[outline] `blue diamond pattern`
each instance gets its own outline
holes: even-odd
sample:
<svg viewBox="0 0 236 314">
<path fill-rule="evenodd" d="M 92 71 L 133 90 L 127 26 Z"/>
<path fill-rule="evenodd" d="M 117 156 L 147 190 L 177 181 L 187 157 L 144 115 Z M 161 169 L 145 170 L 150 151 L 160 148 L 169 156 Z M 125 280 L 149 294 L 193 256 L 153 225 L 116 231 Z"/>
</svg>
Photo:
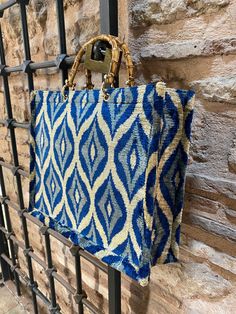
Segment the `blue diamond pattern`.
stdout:
<svg viewBox="0 0 236 314">
<path fill-rule="evenodd" d="M 134 196 L 145 183 L 145 174 L 147 162 L 147 158 L 148 146 L 147 148 L 148 139 L 143 130 L 138 117 L 127 131 L 121 138 L 115 148 L 115 154 L 114 159 L 117 170 L 117 173 L 122 181 L 128 192 L 129 197 L 130 201 Z"/>
<path fill-rule="evenodd" d="M 40 119 L 39 123 L 36 128 L 35 133 L 36 133 L 35 146 L 36 155 L 39 156 L 40 163 L 41 167 L 42 167 L 48 155 L 50 147 L 50 143 L 49 132 L 48 127 L 45 121 L 44 113 L 43 113 Z"/>
<path fill-rule="evenodd" d="M 50 163 L 46 171 L 45 170 L 44 182 L 45 190 L 47 194 L 51 209 L 52 213 L 59 202 L 61 201 L 62 197 L 62 183 L 51 161 Z"/>
<path fill-rule="evenodd" d="M 106 165 L 108 157 L 108 148 L 105 136 L 100 128 L 96 117 L 95 117 L 90 127 L 84 133 L 81 139 L 79 147 L 79 155 L 81 160 L 81 164 L 89 180 L 92 187 L 95 181 L 103 171 Z"/>
<path fill-rule="evenodd" d="M 78 226 L 81 221 L 87 214 L 89 210 L 90 206 L 90 199 L 85 185 L 81 179 L 81 178 L 78 171 L 77 165 L 76 165 L 72 174 L 68 179 L 66 187 L 68 201 L 70 208 L 74 208 L 73 214 L 76 221 L 76 227 L 79 227 Z"/>
<path fill-rule="evenodd" d="M 54 148 L 55 158 L 57 163 L 64 177 L 65 172 L 70 165 L 73 158 L 74 144 L 74 139 L 70 128 L 69 127 L 67 119 L 67 114 L 62 121 L 62 122 L 57 128 L 54 138 L 54 144 L 55 150 Z"/>
<path fill-rule="evenodd" d="M 98 216 L 99 220 L 102 224 L 107 235 L 108 243 L 110 243 L 110 240 L 119 232 L 123 229 L 126 219 L 125 205 L 121 194 L 117 188 L 116 188 L 110 173 L 108 177 L 104 182 L 98 190 L 95 196 L 95 200 L 96 212 Z"/>
</svg>

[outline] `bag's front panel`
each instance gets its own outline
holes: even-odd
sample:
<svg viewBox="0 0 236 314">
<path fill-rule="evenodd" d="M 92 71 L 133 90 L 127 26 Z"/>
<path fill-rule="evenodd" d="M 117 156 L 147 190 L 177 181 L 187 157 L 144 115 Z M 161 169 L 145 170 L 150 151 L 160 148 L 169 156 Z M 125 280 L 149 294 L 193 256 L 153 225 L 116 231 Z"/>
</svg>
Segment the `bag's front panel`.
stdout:
<svg viewBox="0 0 236 314">
<path fill-rule="evenodd" d="M 99 91 L 79 91 L 69 94 L 69 99 L 63 103 L 60 92 L 38 91 L 34 100 L 31 104 L 32 114 L 32 162 L 31 199 L 30 209 L 34 215 L 46 223 L 57 229 L 74 242 L 87 249 L 109 264 L 137 279 L 146 279 L 149 274 L 152 217 L 153 213 L 153 204 L 148 203 L 147 191 L 152 195 L 155 182 L 156 155 L 158 146 L 159 123 L 153 123 L 153 119 L 161 118 L 161 99 L 157 99 L 154 85 L 133 88 L 115 89 L 112 93 L 108 102 L 104 102 Z M 157 141 L 151 141 L 155 137 Z M 149 231 L 149 239 L 146 237 Z"/>
</svg>

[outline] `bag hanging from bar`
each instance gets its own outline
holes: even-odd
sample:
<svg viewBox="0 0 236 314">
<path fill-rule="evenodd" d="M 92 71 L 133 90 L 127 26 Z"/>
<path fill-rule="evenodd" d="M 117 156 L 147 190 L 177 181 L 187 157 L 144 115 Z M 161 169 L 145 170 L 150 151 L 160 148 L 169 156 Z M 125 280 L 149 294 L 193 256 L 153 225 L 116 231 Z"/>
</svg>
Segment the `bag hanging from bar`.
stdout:
<svg viewBox="0 0 236 314">
<path fill-rule="evenodd" d="M 62 91 L 35 90 L 31 100 L 30 183 L 30 193 L 29 212 L 45 224 L 57 231 L 104 262 L 134 279 L 144 286 L 149 283 L 151 265 L 178 261 L 179 252 L 180 228 L 183 205 L 184 185 L 190 138 L 194 99 L 194 91 L 169 88 L 162 82 L 147 85 L 135 86 L 133 76 L 133 65 L 127 46 L 115 37 L 108 35 L 100 35 L 86 43 L 81 49 L 76 57 L 68 79 Z M 99 40 L 107 41 L 112 47 L 112 54 L 110 70 L 106 76 L 101 89 L 92 89 L 91 74 L 87 69 L 87 89 L 79 90 L 70 90 L 74 85 L 73 81 L 83 55 L 89 45 Z M 112 84 L 118 70 L 118 66 L 121 50 L 125 58 L 129 77 L 127 83 L 128 87 L 114 88 Z M 105 88 L 107 83 L 113 87 Z"/>
</svg>

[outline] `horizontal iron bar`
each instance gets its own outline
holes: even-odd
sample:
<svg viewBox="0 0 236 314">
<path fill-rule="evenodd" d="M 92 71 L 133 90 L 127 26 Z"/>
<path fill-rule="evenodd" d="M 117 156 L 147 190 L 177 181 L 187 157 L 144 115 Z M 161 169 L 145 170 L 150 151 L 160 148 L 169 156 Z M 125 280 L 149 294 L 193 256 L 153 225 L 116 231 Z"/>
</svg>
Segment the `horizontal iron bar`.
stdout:
<svg viewBox="0 0 236 314">
<path fill-rule="evenodd" d="M 76 289 L 71 286 L 63 277 L 57 274 L 56 270 L 54 271 L 52 271 L 52 276 L 60 283 L 70 292 L 73 294 L 76 292 Z M 31 251 L 28 253 L 30 257 L 42 267 L 45 272 L 47 269 L 47 264 L 40 258 L 34 253 Z M 13 235 L 12 234 L 9 238 L 19 247 L 23 250 L 25 249 L 24 243 L 20 241 Z M 0 226 L 0 230 L 6 235 L 8 234 L 8 231 L 2 226 Z"/>
<path fill-rule="evenodd" d="M 53 270 L 52 275 L 62 286 L 64 286 L 70 293 L 74 294 L 76 290 L 67 282 L 69 281 L 67 281 L 61 276 L 56 272 L 54 271 Z"/>
<path fill-rule="evenodd" d="M 55 60 L 47 61 L 35 63 L 33 62 L 29 64 L 29 71 L 30 69 L 32 73 L 33 72 L 36 70 L 49 68 L 53 67 L 57 67 L 58 63 L 57 59 Z M 6 66 L 4 69 L 4 72 L 8 74 L 15 72 L 23 72 L 24 70 L 24 66 L 22 65 L 17 65 L 19 66 L 10 67 Z M 69 56 L 65 58 L 65 65 L 69 67 L 70 66 L 73 64 L 75 57 L 76 56 Z"/>
<path fill-rule="evenodd" d="M 59 275 L 54 271 L 53 270 L 52 274 L 55 279 L 71 293 L 74 295 L 76 293 L 76 289 L 71 286 L 63 277 Z M 89 309 L 95 314 L 101 314 L 103 313 L 88 300 L 86 298 L 82 298 L 81 302 Z M 15 268 L 15 270 L 19 276 L 20 276 L 27 285 L 29 285 L 30 281 L 26 274 L 21 271 L 19 266 Z M 41 292 L 37 287 L 33 287 L 34 292 L 45 302 L 47 306 L 50 306 L 50 302 Z M 12 268 L 13 266 L 12 261 L 3 253 L 2 252 L 1 256 Z M 20 243 L 14 236 L 11 236 L 11 238 L 16 244 L 20 244 L 20 248 L 22 243 Z M 32 253 L 31 251 L 30 254 L 33 259 Z M 42 260 L 42 264 L 44 263 Z M 42 267 L 41 263 L 40 264 Z M 46 263 L 45 266 L 46 268 Z"/>
<path fill-rule="evenodd" d="M 96 266 L 101 270 L 106 273 L 108 273 L 108 267 L 99 260 L 81 248 L 78 252 L 79 255 L 85 259 L 90 262 L 95 266 Z M 48 228 L 47 232 L 55 238 L 61 242 L 68 247 L 71 247 L 72 244 L 73 243 L 61 234 L 54 230 L 55 229 Z M 28 219 L 39 227 L 41 227 L 45 225 L 38 219 L 26 212 L 22 214 Z M 8 199 L 4 201 L 10 207 L 14 209 L 20 214 L 21 210 L 18 205 L 11 201 L 11 200 Z"/>
<path fill-rule="evenodd" d="M 46 263 L 42 260 L 34 253 L 31 251 L 29 251 L 28 255 L 33 259 L 44 269 L 48 268 L 47 267 Z M 14 234 L 11 234 L 9 237 L 13 242 L 14 243 L 24 251 L 25 250 L 25 246 L 23 242 L 19 241 Z M 2 226 L 0 226 L 0 230 L 7 236 L 8 235 L 8 231 Z"/>
<path fill-rule="evenodd" d="M 31 288 L 35 293 L 48 307 L 50 306 L 50 302 L 46 296 L 35 286 Z M 28 286 L 30 286 L 30 280 L 28 276 L 19 268 L 21 267 L 16 267 L 15 270 L 24 283 Z M 3 253 L 1 256 L 12 268 L 13 266 L 12 261 Z M 60 313 L 62 312 L 58 312 L 58 314 Z"/>
<path fill-rule="evenodd" d="M 0 159 L 0 165 L 11 170 L 11 171 L 15 171 L 19 173 L 21 175 L 28 178 L 29 177 L 29 173 L 25 171 L 19 167 L 17 167 L 17 170 L 15 166 L 4 161 Z"/>
<path fill-rule="evenodd" d="M 68 247 L 72 246 L 71 245 L 71 241 L 69 240 L 61 234 L 54 230 L 50 228 L 48 229 L 48 233 L 58 240 L 62 242 L 62 243 Z"/>
<path fill-rule="evenodd" d="M 79 254 L 80 256 L 84 258 L 88 261 L 92 263 L 92 264 L 96 266 L 101 270 L 106 273 L 108 273 L 108 269 L 107 265 L 106 265 L 101 262 L 96 258 L 95 258 L 90 254 L 85 251 L 81 250 L 80 249 Z"/>
<path fill-rule="evenodd" d="M 30 125 L 29 123 L 25 122 L 21 123 L 23 122 L 12 121 L 12 123 L 11 123 L 13 127 L 16 127 L 25 129 L 29 129 Z M 7 126 L 7 122 L 9 121 L 1 119 L 0 120 L 0 124 L 3 125 Z"/>
<path fill-rule="evenodd" d="M 108 273 L 108 269 L 107 265 L 106 265 L 101 262 L 96 258 L 95 258 L 90 254 L 85 251 L 81 248 L 78 253 L 79 255 L 96 266 L 101 270 L 106 273 Z M 61 242 L 68 247 L 71 247 L 72 243 L 72 242 L 65 237 L 64 236 L 53 229 L 49 228 L 48 231 L 48 233 Z M 43 223 L 39 221 L 39 220 L 28 213 L 27 212 L 23 214 L 25 217 L 33 222 L 39 226 L 43 226 Z M 9 203 L 8 199 L 6 202 Z"/>
</svg>

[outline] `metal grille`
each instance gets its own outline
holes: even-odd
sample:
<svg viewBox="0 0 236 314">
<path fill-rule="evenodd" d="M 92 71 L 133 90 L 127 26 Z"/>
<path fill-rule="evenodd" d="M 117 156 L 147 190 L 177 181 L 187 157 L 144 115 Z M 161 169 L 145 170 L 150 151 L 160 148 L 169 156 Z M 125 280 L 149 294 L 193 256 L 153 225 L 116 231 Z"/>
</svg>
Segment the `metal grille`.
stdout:
<svg viewBox="0 0 236 314">
<path fill-rule="evenodd" d="M 20 128 L 29 129 L 29 122 L 21 123 L 16 121 L 13 116 L 8 77 L 12 72 L 24 72 L 28 79 L 28 88 L 30 93 L 34 88 L 34 81 L 33 72 L 45 68 L 56 67 L 61 70 L 62 78 L 62 86 L 68 74 L 68 69 L 73 63 L 74 57 L 67 56 L 65 24 L 64 15 L 63 0 L 56 0 L 59 44 L 60 53 L 54 61 L 46 61 L 38 63 L 32 62 L 31 57 L 28 31 L 26 7 L 30 2 L 26 0 L 10 0 L 0 5 L 0 17 L 2 17 L 5 10 L 14 5 L 18 5 L 20 11 L 24 51 L 24 60 L 22 64 L 14 67 L 6 67 L 4 47 L 1 27 L 0 30 L 0 74 L 3 80 L 3 84 L 7 117 L 5 120 L 0 120 L 0 124 L 5 126 L 9 130 L 13 161 L 12 165 L 0 158 L 0 182 L 1 186 L 0 227 L 0 260 L 2 271 L 3 281 L 12 280 L 15 284 L 17 295 L 21 295 L 21 284 L 23 283 L 31 290 L 34 313 L 39 313 L 38 297 L 47 305 L 49 313 L 61 313 L 60 307 L 57 303 L 57 298 L 55 286 L 55 280 L 65 287 L 69 292 L 73 294 L 75 302 L 78 306 L 78 313 L 82 314 L 85 306 L 93 313 L 102 313 L 102 309 L 97 308 L 92 302 L 87 299 L 86 292 L 82 289 L 81 256 L 103 271 L 108 274 L 108 288 L 109 310 L 109 314 L 117 314 L 121 313 L 121 304 L 120 273 L 112 268 L 102 263 L 97 259 L 79 247 L 74 245 L 67 239 L 57 232 L 43 225 L 40 221 L 29 214 L 25 206 L 22 187 L 21 176 L 28 177 L 28 173 L 22 169 L 19 164 L 15 132 L 15 128 Z M 75 262 L 76 287 L 71 286 L 63 277 L 59 275 L 53 263 L 50 240 L 52 236 L 65 245 L 69 247 Z M 100 0 L 100 11 L 101 33 L 109 33 L 116 36 L 118 32 L 117 5 L 117 0 Z M 29 220 L 37 225 L 45 241 L 45 246 L 46 262 L 34 253 L 34 250 L 30 243 L 29 239 L 27 221 Z M 44 269 L 48 279 L 50 294 L 49 299 L 41 292 L 35 279 L 34 273 L 32 265 L 32 261 L 36 262 Z M 5 182 L 3 174 L 3 167 L 10 169 L 16 180 L 18 203 L 12 202 L 6 193 Z M 23 242 L 17 239 L 12 228 L 10 213 L 9 208 L 14 209 L 18 214 L 22 225 L 23 235 Z M 22 249 L 27 262 L 28 274 L 24 273 L 17 262 L 15 249 L 15 245 Z"/>
</svg>

